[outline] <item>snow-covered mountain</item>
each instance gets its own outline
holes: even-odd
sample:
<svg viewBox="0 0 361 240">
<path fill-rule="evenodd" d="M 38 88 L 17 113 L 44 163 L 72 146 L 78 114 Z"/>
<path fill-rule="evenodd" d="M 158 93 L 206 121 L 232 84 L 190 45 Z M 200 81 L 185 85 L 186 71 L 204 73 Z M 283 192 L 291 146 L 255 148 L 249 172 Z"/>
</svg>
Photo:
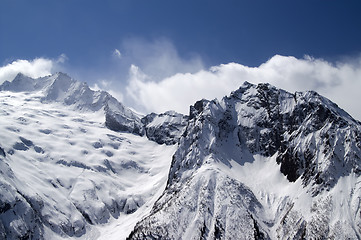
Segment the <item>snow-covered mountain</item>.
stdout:
<svg viewBox="0 0 361 240">
<path fill-rule="evenodd" d="M 104 91 L 94 91 L 90 89 L 86 83 L 82 83 L 75 80 L 63 73 L 57 73 L 51 76 L 35 79 L 30 78 L 19 73 L 12 82 L 5 81 L 0 88 L 1 91 L 24 92 L 41 92 L 40 101 L 43 103 L 58 102 L 63 103 L 83 112 L 84 111 L 98 111 L 101 109 L 104 111 L 106 119 L 106 126 L 110 129 L 117 131 L 123 131 L 137 134 L 138 135 L 144 135 L 144 129 L 139 116 L 129 109 L 124 106 L 108 93 Z"/>
<path fill-rule="evenodd" d="M 116 219 L 120 220 L 113 224 L 119 225 L 117 236 L 125 238 L 135 223 L 148 211 L 164 189 L 170 164 L 170 160 L 175 150 L 175 146 L 161 145 L 142 137 L 153 122 L 148 118 L 147 125 L 143 125 L 141 117 L 124 106 L 106 92 L 100 91 L 93 91 L 84 83 L 80 83 L 61 73 L 43 78 L 33 79 L 20 74 L 11 82 L 6 82 L 1 86 L 0 99 L 1 110 L 0 115 L 0 161 L 1 167 L 0 190 L 0 239 L 37 239 L 41 238 L 52 239 L 56 236 L 63 237 L 79 237 L 96 238 L 113 231 L 102 232 L 104 228 L 92 227 L 109 223 Z M 152 113 L 152 119 L 158 119 L 158 123 L 153 123 L 155 133 L 162 117 Z M 180 137 L 174 134 L 165 136 L 166 141 Z"/>
<path fill-rule="evenodd" d="M 314 92 L 297 93 L 292 94 L 266 84 L 253 85 L 246 83 L 235 92 L 219 101 L 201 100 L 191 107 L 189 122 L 173 158 L 166 189 L 154 206 L 150 215 L 137 224 L 131 235 L 134 239 L 155 239 L 159 238 L 172 239 L 316 239 L 358 239 L 361 235 L 361 177 L 361 128 L 360 124 L 330 101 Z"/>
<path fill-rule="evenodd" d="M 0 239 L 60 239 L 64 238 L 87 239 L 312 239 L 361 239 L 361 123 L 355 120 L 335 104 L 314 92 L 289 93 L 267 84 L 254 85 L 246 82 L 240 88 L 221 100 L 201 100 L 191 106 L 189 116 L 171 112 L 142 116 L 127 108 L 105 91 L 92 91 L 85 83 L 77 82 L 65 74 L 59 73 L 47 77 L 32 79 L 21 74 L 0 86 L 0 188 Z"/>
</svg>

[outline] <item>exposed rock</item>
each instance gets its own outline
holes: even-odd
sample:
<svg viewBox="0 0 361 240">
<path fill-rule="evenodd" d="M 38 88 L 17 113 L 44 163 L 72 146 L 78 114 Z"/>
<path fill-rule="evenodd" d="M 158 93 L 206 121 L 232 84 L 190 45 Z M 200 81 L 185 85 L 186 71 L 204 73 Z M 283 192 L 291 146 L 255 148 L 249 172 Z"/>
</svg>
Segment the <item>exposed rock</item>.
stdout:
<svg viewBox="0 0 361 240">
<path fill-rule="evenodd" d="M 304 239 L 310 239 L 337 234 L 343 238 L 359 236 L 360 230 L 350 230 L 345 224 L 341 227 L 346 233 L 340 233 L 337 226 L 331 224 L 329 219 L 318 223 L 293 208 L 294 202 L 286 194 L 282 201 L 273 204 L 271 208 L 277 210 L 270 220 L 264 218 L 266 211 L 252 192 L 241 188 L 232 180 L 225 180 L 222 169 L 232 168 L 236 163 L 241 166 L 255 161 L 253 157 L 258 156 L 275 161 L 280 165 L 280 170 L 287 178 L 291 187 L 301 177 L 305 194 L 328 196 L 329 192 L 341 178 L 356 173 L 359 177 L 361 166 L 361 150 L 359 142 L 361 131 L 360 124 L 330 101 L 314 92 L 308 92 L 291 94 L 267 84 L 252 85 L 246 82 L 241 88 L 219 101 L 202 100 L 190 107 L 190 119 L 179 144 L 178 149 L 173 157 L 166 190 L 161 198 L 156 202 L 150 215 L 139 222 L 129 237 L 131 239 L 149 238 L 190 239 L 212 239 L 222 237 L 222 239 L 262 239 L 275 238 L 270 229 L 277 229 L 277 238 Z M 333 210 L 322 204 L 321 211 L 312 213 L 312 219 L 321 219 Z M 321 233 L 313 230 L 314 228 L 328 230 Z M 247 205 L 249 199 L 255 206 Z M 240 200 L 234 200 L 233 196 Z"/>
<path fill-rule="evenodd" d="M 160 144 L 164 144 L 171 145 L 178 143 L 181 136 L 185 128 L 187 123 L 188 117 L 173 111 L 169 111 L 158 115 L 154 113 L 149 114 L 141 119 L 145 127 L 146 136 L 151 140 L 156 142 Z"/>
</svg>

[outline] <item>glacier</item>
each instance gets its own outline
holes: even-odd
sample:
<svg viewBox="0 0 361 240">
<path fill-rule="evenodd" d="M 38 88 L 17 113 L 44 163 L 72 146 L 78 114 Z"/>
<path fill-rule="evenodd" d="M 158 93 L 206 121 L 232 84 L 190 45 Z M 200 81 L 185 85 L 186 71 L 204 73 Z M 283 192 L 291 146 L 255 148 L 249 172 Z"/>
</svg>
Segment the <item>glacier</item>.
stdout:
<svg viewBox="0 0 361 240">
<path fill-rule="evenodd" d="M 201 100 L 192 105 L 188 116 L 171 111 L 159 114 L 153 113 L 144 116 L 131 110 L 104 91 L 93 91 L 84 83 L 78 82 L 62 72 L 36 79 L 19 74 L 15 78 L 0 85 L 0 173 L 0 239 L 7 239 L 361 239 L 361 124 L 331 101 L 312 91 L 291 93 L 267 84 L 256 85 L 246 82 L 224 99 Z"/>
</svg>

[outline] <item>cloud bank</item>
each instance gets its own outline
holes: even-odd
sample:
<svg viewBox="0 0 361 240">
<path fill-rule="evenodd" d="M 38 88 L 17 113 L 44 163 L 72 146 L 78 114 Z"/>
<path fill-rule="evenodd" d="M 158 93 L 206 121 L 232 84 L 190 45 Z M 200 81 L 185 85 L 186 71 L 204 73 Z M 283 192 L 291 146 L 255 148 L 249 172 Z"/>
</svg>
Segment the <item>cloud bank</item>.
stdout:
<svg viewBox="0 0 361 240">
<path fill-rule="evenodd" d="M 208 99 L 221 98 L 226 95 L 235 90 L 245 81 L 253 83 L 268 83 L 291 92 L 299 91 L 314 90 L 327 97 L 344 109 L 357 119 L 361 120 L 361 111 L 359 105 L 361 101 L 361 56 L 356 59 L 340 62 L 333 64 L 321 59 L 315 59 L 306 55 L 303 59 L 298 59 L 294 57 L 276 55 L 258 67 L 249 67 L 235 63 L 222 64 L 218 66 L 214 66 L 207 70 L 201 70 L 195 73 L 178 73 L 159 81 L 155 81 L 150 77 L 140 68 L 134 65 L 131 66 L 129 72 L 129 83 L 126 89 L 126 94 L 130 97 L 135 108 L 140 108 L 146 112 L 163 112 L 171 109 L 188 115 L 189 107 L 196 101 L 203 98 Z"/>
<path fill-rule="evenodd" d="M 30 60 L 22 60 L 20 59 L 1 67 L 0 68 L 0 85 L 5 81 L 9 81 L 13 80 L 18 73 L 22 73 L 30 77 L 35 78 L 46 76 L 51 74 L 60 69 L 62 64 L 68 60 L 67 56 L 65 54 L 61 54 L 57 59 L 37 58 Z"/>
<path fill-rule="evenodd" d="M 275 55 L 266 62 L 257 67 L 250 67 L 236 63 L 223 64 L 204 70 L 201 59 L 197 57 L 188 59 L 180 57 L 173 45 L 163 42 L 148 44 L 148 52 L 144 54 L 145 58 L 141 58 L 141 53 L 133 52 L 143 50 L 138 48 L 141 43 L 133 42 L 120 60 L 127 60 L 129 70 L 126 81 L 122 80 L 103 78 L 94 84 L 94 88 L 106 90 L 123 102 L 138 111 L 144 113 L 155 112 L 159 113 L 169 110 L 174 110 L 188 115 L 189 106 L 201 99 L 220 99 L 241 86 L 244 81 L 255 83 L 268 83 L 291 92 L 313 90 L 325 96 L 336 103 L 355 118 L 361 121 L 361 109 L 359 105 L 361 101 L 361 56 L 335 63 L 331 63 L 322 59 L 317 59 L 307 56 L 301 59 L 290 56 Z M 12 80 L 20 72 L 34 78 L 49 75 L 60 69 L 66 72 L 62 64 L 68 59 L 63 53 L 56 59 L 37 58 L 33 60 L 17 60 L 0 68 L 0 84 L 7 80 Z M 133 64 L 129 63 L 136 58 L 142 59 Z M 134 54 L 129 56 L 129 48 Z M 161 44 L 165 44 L 165 48 L 160 48 Z"/>
<path fill-rule="evenodd" d="M 7 80 L 10 81 L 20 72 L 24 74 L 25 75 L 35 78 L 48 75 L 51 74 L 52 69 L 54 64 L 52 60 L 42 58 L 38 58 L 30 61 L 26 60 L 17 60 L 9 64 L 2 67 L 0 67 L 0 84 Z"/>
<path fill-rule="evenodd" d="M 187 56 L 181 56 L 171 41 L 166 38 L 160 38 L 149 41 L 139 38 L 129 38 L 124 40 L 121 47 L 123 55 L 122 63 L 126 65 L 128 69 L 132 65 L 136 65 L 146 73 L 149 78 L 155 81 L 159 81 L 167 77 L 169 77 L 177 73 L 194 73 L 204 68 L 203 61 L 197 54 L 187 54 Z"/>
</svg>

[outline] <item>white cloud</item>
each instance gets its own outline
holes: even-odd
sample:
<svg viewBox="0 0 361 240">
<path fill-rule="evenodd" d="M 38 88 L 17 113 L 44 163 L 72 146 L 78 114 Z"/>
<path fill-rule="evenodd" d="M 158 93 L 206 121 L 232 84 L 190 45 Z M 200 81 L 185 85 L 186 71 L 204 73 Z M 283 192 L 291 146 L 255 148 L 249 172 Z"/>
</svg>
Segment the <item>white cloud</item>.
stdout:
<svg viewBox="0 0 361 240">
<path fill-rule="evenodd" d="M 210 68 L 209 70 L 201 70 L 195 73 L 179 73 L 163 79 L 159 81 L 155 81 L 139 68 L 135 66 L 131 66 L 129 83 L 126 89 L 128 95 L 133 99 L 134 107 L 141 107 L 143 111 L 148 111 L 161 112 L 172 109 L 187 114 L 189 109 L 189 105 L 202 98 L 210 99 L 221 98 L 237 88 L 245 81 L 256 83 L 267 82 L 291 92 L 310 90 L 314 90 L 334 101 L 357 119 L 361 120 L 361 113 L 358 106 L 361 101 L 361 57 L 352 61 L 343 62 L 333 64 L 321 59 L 315 59 L 306 55 L 303 59 L 277 55 L 258 67 L 249 67 L 235 63 L 224 64 Z"/>
<path fill-rule="evenodd" d="M 66 53 L 65 55 L 64 53 L 60 55 L 56 61 L 56 62 L 61 64 L 66 62 L 68 60 L 68 56 L 67 58 Z"/>
<path fill-rule="evenodd" d="M 52 60 L 48 59 L 40 58 L 36 58 L 36 59 L 28 61 L 29 60 L 17 60 L 9 64 L 2 67 L 0 67 L 0 84 L 7 80 L 11 81 L 16 75 L 20 72 L 28 76 L 35 78 L 48 75 L 51 74 L 54 64 Z"/>
<path fill-rule="evenodd" d="M 109 93 L 118 100 L 118 101 L 123 102 L 124 98 L 122 93 L 113 89 L 112 86 L 112 82 L 107 80 L 101 79 L 102 80 L 98 80 L 94 85 L 90 86 L 91 89 L 95 91 L 106 91 Z"/>
<path fill-rule="evenodd" d="M 113 54 L 113 56 L 119 59 L 123 58 L 122 57 L 122 54 L 121 53 L 118 49 L 114 49 Z"/>
<path fill-rule="evenodd" d="M 121 43 L 119 47 L 113 50 L 113 59 L 117 56 L 118 52 L 121 53 L 121 61 L 112 61 L 109 65 L 109 70 L 105 71 L 101 70 L 96 73 L 103 72 L 99 78 L 94 81 L 100 89 L 107 90 L 112 90 L 114 96 L 118 96 L 118 100 L 124 100 L 123 104 L 134 107 L 137 106 L 137 110 L 144 112 L 148 111 L 137 99 L 137 91 L 135 86 L 133 87 L 134 91 L 125 91 L 127 85 L 130 90 L 130 85 L 141 84 L 135 79 L 141 79 L 144 81 L 150 81 L 159 82 L 178 73 L 194 73 L 203 68 L 203 63 L 199 55 L 187 53 L 181 56 L 171 41 L 165 38 L 159 38 L 148 41 L 141 38 L 127 38 Z M 106 79 L 108 84 L 105 87 L 101 79 Z M 129 77 L 135 81 L 129 80 Z M 142 79 L 143 75 L 146 79 Z M 133 95 L 130 97 L 126 95 Z"/>
<path fill-rule="evenodd" d="M 95 91 L 99 91 L 102 90 L 97 83 L 93 84 L 95 85 L 89 86 L 91 90 Z"/>
<path fill-rule="evenodd" d="M 30 60 L 23 60 L 19 59 L 12 62 L 4 66 L 0 67 L 0 84 L 7 80 L 9 81 L 13 80 L 16 75 L 21 72 L 23 74 L 33 78 L 36 78 L 49 75 L 58 70 L 62 68 L 61 66 L 64 62 L 68 60 L 67 56 L 65 54 L 61 54 L 57 59 L 37 58 Z"/>
<path fill-rule="evenodd" d="M 155 81 L 158 81 L 171 76 L 177 73 L 186 73 L 188 72 L 193 73 L 198 71 L 203 68 L 203 63 L 200 57 L 195 54 L 189 54 L 186 56 L 180 56 L 180 55 L 172 42 L 165 38 L 159 38 L 149 42 L 139 38 L 131 38 L 123 41 L 122 45 L 123 53 L 123 62 L 128 66 L 135 65 L 141 68 L 143 72 L 147 74 L 148 77 Z"/>
<path fill-rule="evenodd" d="M 163 112 L 169 110 L 174 110 L 187 114 L 190 106 L 200 99 L 219 99 L 235 90 L 245 81 L 256 83 L 267 82 L 280 88 L 293 92 L 297 91 L 314 90 L 327 97 L 344 109 L 357 119 L 361 121 L 361 113 L 359 105 L 361 101 L 361 57 L 345 60 L 334 64 L 321 59 L 316 59 L 309 56 L 299 59 L 289 56 L 282 56 L 276 55 L 258 67 L 250 67 L 235 63 L 222 64 L 203 71 L 203 65 L 201 59 L 197 56 L 186 59 L 179 56 L 174 46 L 168 41 L 163 39 L 152 42 L 145 42 L 138 40 L 126 43 L 122 57 L 122 70 L 129 67 L 128 76 L 122 75 L 105 76 L 96 82 L 94 88 L 105 90 L 127 105 L 145 113 L 152 112 Z M 20 72 L 34 78 L 48 75 L 60 69 L 67 59 L 66 55 L 62 54 L 56 59 L 37 58 L 32 60 L 17 60 L 0 68 L 0 84 L 7 80 L 11 80 Z M 123 81 L 128 78 L 128 82 Z"/>
</svg>

